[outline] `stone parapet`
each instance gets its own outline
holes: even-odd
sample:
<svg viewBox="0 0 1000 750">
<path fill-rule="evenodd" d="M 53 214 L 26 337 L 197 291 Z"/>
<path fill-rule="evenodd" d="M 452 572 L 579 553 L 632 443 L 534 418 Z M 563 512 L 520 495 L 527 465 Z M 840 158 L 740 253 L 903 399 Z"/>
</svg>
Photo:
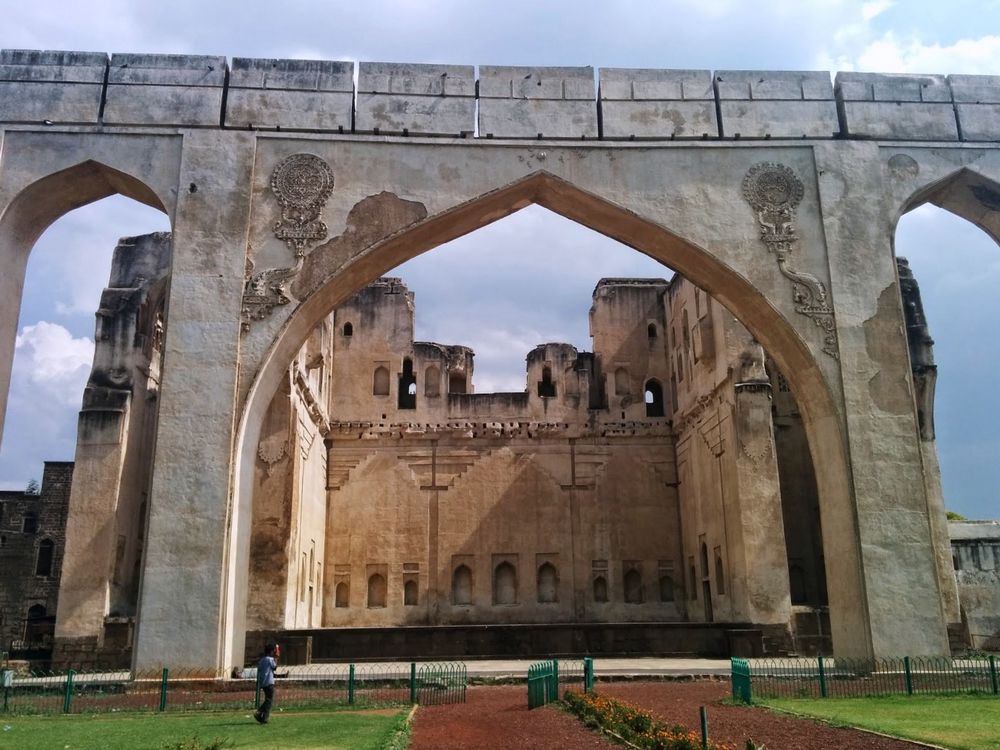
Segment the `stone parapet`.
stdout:
<svg viewBox="0 0 1000 750">
<path fill-rule="evenodd" d="M 647 139 L 700 138 L 718 137 L 719 131 L 711 71 L 701 70 L 610 69 L 602 67 L 599 71 L 599 113 L 602 139 Z"/>
<path fill-rule="evenodd" d="M 836 75 L 835 88 L 844 135 L 853 138 L 951 141 L 960 140 L 950 86 L 946 76 L 930 75 L 893 75 L 866 73 L 842 73 Z"/>
<path fill-rule="evenodd" d="M 99 122 L 102 98 L 109 57 L 102 53 L 13 50 L 1 50 L 0 55 L 0 121 L 15 123 L 31 123 L 54 122 L 70 124 L 95 124 Z"/>
<path fill-rule="evenodd" d="M 828 138 L 839 136 L 840 128 L 833 88 L 828 71 L 717 71 L 713 82 L 718 102 L 722 136 L 738 138 Z"/>
<path fill-rule="evenodd" d="M 597 109 L 595 98 L 593 67 L 527 67 L 481 66 L 479 85 L 480 108 L 479 113 L 479 131 L 481 136 L 501 138 L 552 138 L 573 139 L 598 137 Z"/>
<path fill-rule="evenodd" d="M 357 132 L 402 135 L 463 136 L 475 133 L 475 79 L 473 66 L 381 63 L 359 63 L 357 107 L 355 125 Z"/>
<path fill-rule="evenodd" d="M 351 132 L 353 125 L 354 87 L 353 76 L 354 68 L 351 62 L 268 59 L 233 58 L 226 101 L 225 124 L 230 127 L 245 127 L 255 129 L 266 129 Z"/>
<path fill-rule="evenodd" d="M 729 71 L 602 68 L 596 78 L 592 67 L 532 67 L 480 66 L 477 77 L 475 66 L 336 61 L 233 58 L 210 56 L 113 54 L 80 52 L 0 50 L 0 123 L 169 127 L 213 127 L 410 136 L 472 137 L 478 130 L 478 138 L 571 140 L 780 139 L 858 139 L 991 142 L 1000 141 L 1000 76 L 838 73 L 832 85 L 828 71 Z"/>
<path fill-rule="evenodd" d="M 110 125 L 142 125 L 196 127 L 220 127 L 227 69 L 226 58 L 210 56 L 133 54 L 113 54 L 109 68 L 103 122 Z"/>
</svg>

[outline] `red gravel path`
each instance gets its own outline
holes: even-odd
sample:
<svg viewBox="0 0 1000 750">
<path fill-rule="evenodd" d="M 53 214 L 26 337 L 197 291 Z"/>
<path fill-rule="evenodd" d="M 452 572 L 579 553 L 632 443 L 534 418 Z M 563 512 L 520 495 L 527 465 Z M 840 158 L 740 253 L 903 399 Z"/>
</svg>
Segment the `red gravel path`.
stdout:
<svg viewBox="0 0 1000 750">
<path fill-rule="evenodd" d="M 719 681 L 692 682 L 618 682 L 597 684 L 598 692 L 641 706 L 662 720 L 696 729 L 699 724 L 699 706 L 708 706 L 710 738 L 742 748 L 748 738 L 775 750 L 914 750 L 914 744 L 882 738 L 869 734 L 775 714 L 760 708 L 723 705 L 719 702 L 728 696 L 729 684 Z M 572 716 L 551 706 L 528 712 L 526 702 L 526 687 L 519 686 L 469 687 L 466 704 L 420 707 L 415 715 L 410 750 L 621 750 L 620 746 L 586 729 Z"/>
<path fill-rule="evenodd" d="M 568 750 L 622 750 L 618 746 L 591 732 L 572 716 L 552 706 L 528 711 L 526 686 L 469 687 L 466 704 L 419 707 L 414 720 L 410 750 Z"/>
<path fill-rule="evenodd" d="M 817 722 L 798 719 L 757 708 L 720 704 L 722 700 L 730 695 L 729 683 L 718 681 L 699 681 L 695 682 L 623 682 L 598 684 L 598 692 L 644 708 L 663 721 L 699 728 L 699 707 L 705 705 L 708 710 L 709 734 L 711 739 L 744 748 L 747 738 L 772 750 L 864 750 L 914 750 L 915 744 L 885 738 L 851 729 L 837 728 Z"/>
</svg>

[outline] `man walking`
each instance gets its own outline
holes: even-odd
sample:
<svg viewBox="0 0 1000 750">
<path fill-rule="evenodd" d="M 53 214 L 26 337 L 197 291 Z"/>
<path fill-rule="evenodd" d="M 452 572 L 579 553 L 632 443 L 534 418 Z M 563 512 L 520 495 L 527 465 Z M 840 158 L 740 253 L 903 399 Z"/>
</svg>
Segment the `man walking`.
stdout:
<svg viewBox="0 0 1000 750">
<path fill-rule="evenodd" d="M 254 718 L 261 724 L 268 724 L 269 716 L 273 705 L 275 672 L 277 663 L 278 649 L 277 645 L 273 643 L 266 643 L 264 654 L 258 662 L 257 671 L 257 683 L 264 694 L 264 700 L 254 714 Z"/>
</svg>

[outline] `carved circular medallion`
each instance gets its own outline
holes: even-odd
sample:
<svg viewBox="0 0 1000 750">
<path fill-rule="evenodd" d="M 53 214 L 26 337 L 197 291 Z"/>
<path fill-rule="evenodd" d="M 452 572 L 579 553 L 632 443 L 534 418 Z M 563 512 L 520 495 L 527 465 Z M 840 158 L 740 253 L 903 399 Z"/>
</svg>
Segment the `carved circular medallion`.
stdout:
<svg viewBox="0 0 1000 750">
<path fill-rule="evenodd" d="M 746 200 L 758 210 L 773 210 L 790 209 L 796 207 L 803 197 L 804 187 L 792 169 L 782 164 L 769 162 L 765 162 L 752 166 L 743 180 L 743 193 Z"/>
<path fill-rule="evenodd" d="M 324 203 L 332 191 L 334 183 L 334 177 L 330 168 L 324 160 L 314 155 L 306 153 L 301 153 L 288 156 L 274 170 L 271 180 L 271 188 L 281 204 L 303 208 Z"/>
</svg>

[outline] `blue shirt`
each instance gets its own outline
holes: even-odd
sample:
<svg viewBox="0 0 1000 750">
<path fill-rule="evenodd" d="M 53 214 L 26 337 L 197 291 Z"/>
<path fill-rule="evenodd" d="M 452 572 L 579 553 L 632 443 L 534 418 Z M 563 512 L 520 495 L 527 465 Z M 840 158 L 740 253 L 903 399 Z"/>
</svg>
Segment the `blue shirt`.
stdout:
<svg viewBox="0 0 1000 750">
<path fill-rule="evenodd" d="M 274 685 L 276 661 L 272 656 L 264 656 L 259 660 L 257 674 L 258 684 L 263 687 Z"/>
</svg>

